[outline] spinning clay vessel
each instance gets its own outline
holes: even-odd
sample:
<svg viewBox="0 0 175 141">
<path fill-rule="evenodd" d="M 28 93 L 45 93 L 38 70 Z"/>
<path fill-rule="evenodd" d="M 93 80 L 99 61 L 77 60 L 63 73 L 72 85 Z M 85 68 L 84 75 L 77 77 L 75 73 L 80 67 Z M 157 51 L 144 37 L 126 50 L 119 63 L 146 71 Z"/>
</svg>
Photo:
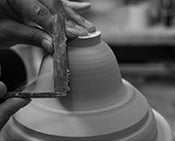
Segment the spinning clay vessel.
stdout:
<svg viewBox="0 0 175 141">
<path fill-rule="evenodd" d="M 128 82 L 122 79 L 120 73 L 118 64 L 114 54 L 108 45 L 100 39 L 100 31 L 98 31 L 90 35 L 73 40 L 68 43 L 68 53 L 70 73 L 70 85 L 71 91 L 67 96 L 56 99 L 33 99 L 29 105 L 22 109 L 13 116 L 5 127 L 2 132 L 2 137 L 4 141 L 64 141 L 62 140 L 71 141 L 90 141 L 88 140 L 97 141 L 97 140 L 112 141 L 173 141 L 173 134 L 166 120 L 157 112 L 151 109 L 151 108 L 142 94 Z M 28 83 L 23 91 L 26 92 L 54 92 L 53 83 L 53 57 L 48 55 L 44 57 L 36 81 Z"/>
</svg>

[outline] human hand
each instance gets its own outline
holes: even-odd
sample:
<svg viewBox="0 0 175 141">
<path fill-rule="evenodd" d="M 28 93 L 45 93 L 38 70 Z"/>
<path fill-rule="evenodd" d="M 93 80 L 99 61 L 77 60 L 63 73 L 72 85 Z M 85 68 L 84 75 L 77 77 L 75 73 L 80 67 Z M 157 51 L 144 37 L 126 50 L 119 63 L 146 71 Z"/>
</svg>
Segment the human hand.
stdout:
<svg viewBox="0 0 175 141">
<path fill-rule="evenodd" d="M 30 101 L 32 100 L 28 99 L 13 98 L 9 99 L 8 99 L 2 102 L 2 100 L 0 100 L 1 101 L 0 104 L 0 131 L 12 115 L 15 113 L 21 108 L 25 106 L 30 103 Z M 6 93 L 7 89 L 5 85 L 1 82 L 0 83 L 0 98 Z"/>
<path fill-rule="evenodd" d="M 53 51 L 51 34 L 53 21 L 54 20 L 53 11 L 53 6 L 60 7 L 57 4 L 59 0 L 0 0 L 0 43 L 1 47 L 0 48 L 5 47 L 9 47 L 15 44 L 21 43 L 22 44 L 30 44 L 38 46 L 43 48 L 49 52 Z M 71 38 L 76 37 L 80 35 L 85 35 L 89 32 L 95 31 L 95 28 L 93 24 L 86 20 L 78 14 L 90 8 L 90 3 L 83 3 L 71 2 L 67 0 L 60 0 L 62 1 L 65 9 L 65 13 L 67 18 L 66 23 L 66 35 Z"/>
</svg>

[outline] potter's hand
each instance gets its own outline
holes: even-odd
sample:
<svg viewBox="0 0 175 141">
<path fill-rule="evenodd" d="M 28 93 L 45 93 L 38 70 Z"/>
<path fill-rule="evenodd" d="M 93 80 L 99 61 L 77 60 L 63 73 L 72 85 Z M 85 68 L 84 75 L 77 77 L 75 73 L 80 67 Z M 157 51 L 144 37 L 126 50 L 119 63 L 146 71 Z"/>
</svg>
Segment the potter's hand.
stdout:
<svg viewBox="0 0 175 141">
<path fill-rule="evenodd" d="M 0 131 L 9 119 L 10 117 L 11 116 L 21 108 L 25 106 L 30 103 L 30 99 L 24 100 L 25 99 L 14 98 L 12 99 L 8 99 L 2 102 L 2 100 L 0 100 L 1 101 L 0 104 Z M 6 87 L 1 81 L 0 84 L 0 99 L 6 92 Z"/>
<path fill-rule="evenodd" d="M 51 11 L 54 9 L 53 6 L 59 7 L 57 4 L 59 0 L 0 0 L 0 48 L 4 47 L 8 47 L 18 43 L 25 43 L 35 45 L 43 48 L 50 52 L 52 52 L 53 48 L 52 47 L 52 39 L 50 35 L 50 34 L 52 30 L 53 18 L 53 14 L 55 14 Z M 86 35 L 88 30 L 90 32 L 95 30 L 94 26 L 88 21 L 83 18 L 78 14 L 76 13 L 80 13 L 90 8 L 90 4 L 88 3 L 83 3 L 71 2 L 67 0 L 60 0 L 62 1 L 65 9 L 66 17 L 67 15 L 66 28 L 66 32 L 68 37 L 76 37 L 80 35 Z"/>
<path fill-rule="evenodd" d="M 86 3 L 71 2 L 67 0 L 60 0 L 63 2 L 65 10 L 67 16 L 66 25 L 67 36 L 71 38 L 74 38 L 81 35 L 87 35 L 89 31 L 90 32 L 94 32 L 96 29 L 94 25 L 92 23 L 85 19 L 77 13 L 83 13 L 88 10 L 89 10 L 89 9 L 91 5 L 91 4 L 86 2 Z"/>
</svg>

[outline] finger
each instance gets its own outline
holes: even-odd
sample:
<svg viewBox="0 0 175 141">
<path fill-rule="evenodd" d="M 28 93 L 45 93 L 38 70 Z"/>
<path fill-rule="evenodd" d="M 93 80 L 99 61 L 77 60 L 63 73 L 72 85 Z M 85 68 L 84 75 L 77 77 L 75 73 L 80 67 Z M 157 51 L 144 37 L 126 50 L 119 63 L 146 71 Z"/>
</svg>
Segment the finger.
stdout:
<svg viewBox="0 0 175 141">
<path fill-rule="evenodd" d="M 67 0 L 62 0 L 63 4 L 68 7 L 72 8 L 74 10 L 79 13 L 84 13 L 84 12 L 89 10 L 91 6 L 91 3 L 87 2 L 80 2 L 82 3 L 78 2 L 71 2 Z"/>
<path fill-rule="evenodd" d="M 66 21 L 66 28 L 67 36 L 70 38 L 75 38 L 79 36 L 84 36 L 88 35 L 88 31 L 84 28 L 78 25 L 71 21 Z"/>
<path fill-rule="evenodd" d="M 25 106 L 31 102 L 31 100 L 29 99 L 25 100 L 27 99 L 22 99 L 12 98 L 14 99 L 9 99 L 4 102 L 4 103 L 0 105 L 0 129 L 2 129 L 2 128 L 13 114 L 15 113 L 21 108 Z"/>
<path fill-rule="evenodd" d="M 38 28 L 34 27 L 27 26 L 16 22 L 14 21 L 3 21 L 5 22 L 1 22 L 0 27 L 0 44 L 6 46 L 17 44 L 21 43 L 34 45 L 40 47 L 44 49 L 48 52 L 52 53 L 53 51 L 52 43 L 52 39 L 50 35 L 44 31 Z"/>
<path fill-rule="evenodd" d="M 7 88 L 3 82 L 0 82 L 0 98 L 4 96 L 4 95 L 7 91 Z"/>
<path fill-rule="evenodd" d="M 39 25 L 49 32 L 53 31 L 52 30 L 53 16 L 50 11 L 49 8 L 48 8 L 38 1 L 36 0 L 9 0 L 9 2 L 11 6 L 12 7 L 18 12 L 22 15 L 27 18 L 33 22 L 37 23 Z"/>
<path fill-rule="evenodd" d="M 79 36 L 84 36 L 88 34 L 83 33 L 83 32 L 76 29 L 77 28 L 72 28 L 68 27 L 66 29 L 66 36 L 69 38 L 77 38 Z"/>
<path fill-rule="evenodd" d="M 77 38 L 79 36 L 80 32 L 77 30 L 73 28 L 68 28 L 70 27 L 66 28 L 66 36 L 69 38 Z"/>
<path fill-rule="evenodd" d="M 94 25 L 90 22 L 85 19 L 75 12 L 75 11 L 68 7 L 65 7 L 65 8 L 67 15 L 68 18 L 76 23 L 81 26 L 85 28 L 90 32 L 94 32 L 96 29 Z"/>
<path fill-rule="evenodd" d="M 10 116 L 16 112 L 21 108 L 22 108 L 27 105 L 31 102 L 31 99 L 27 99 L 15 98 L 9 98 L 11 99 L 7 99 L 4 103 L 2 103 L 0 108 L 1 112 L 3 112 L 7 114 L 5 115 L 10 115 Z"/>
<path fill-rule="evenodd" d="M 4 102 L 6 100 L 2 98 L 5 94 L 7 92 L 7 88 L 3 82 L 0 82 L 0 104 Z"/>
</svg>

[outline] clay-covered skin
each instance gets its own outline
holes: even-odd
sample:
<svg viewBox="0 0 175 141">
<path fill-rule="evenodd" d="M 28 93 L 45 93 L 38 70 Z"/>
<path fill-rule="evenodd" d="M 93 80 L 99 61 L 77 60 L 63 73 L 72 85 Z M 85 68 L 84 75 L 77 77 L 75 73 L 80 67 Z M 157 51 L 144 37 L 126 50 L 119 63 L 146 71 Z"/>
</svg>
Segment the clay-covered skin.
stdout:
<svg viewBox="0 0 175 141">
<path fill-rule="evenodd" d="M 0 94 L 5 94 L 7 92 L 7 88 L 4 83 L 0 82 Z"/>
</svg>

